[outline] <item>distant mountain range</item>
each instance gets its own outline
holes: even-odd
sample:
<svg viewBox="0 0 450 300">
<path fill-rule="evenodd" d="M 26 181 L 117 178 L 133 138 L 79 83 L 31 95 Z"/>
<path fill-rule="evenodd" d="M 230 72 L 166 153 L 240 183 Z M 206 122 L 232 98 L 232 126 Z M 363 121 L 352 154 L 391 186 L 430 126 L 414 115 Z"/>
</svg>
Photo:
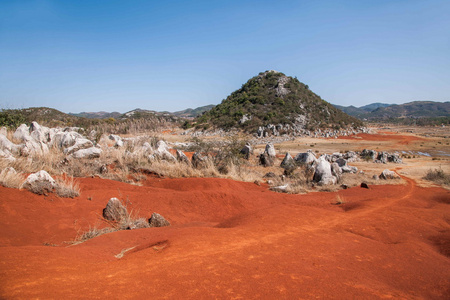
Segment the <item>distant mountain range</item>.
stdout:
<svg viewBox="0 0 450 300">
<path fill-rule="evenodd" d="M 131 117 L 135 118 L 150 114 L 155 115 L 162 115 L 166 116 L 171 115 L 178 117 L 185 118 L 194 118 L 211 109 L 216 105 L 206 105 L 194 109 L 190 108 L 184 110 L 173 112 L 174 113 L 165 111 L 161 112 L 150 110 L 146 110 L 138 108 L 131 111 L 125 113 L 115 112 L 107 112 L 103 111 L 97 112 L 89 112 L 73 113 L 69 113 L 69 115 L 79 117 L 91 119 L 97 119 L 116 118 L 114 119 L 123 118 L 127 118 Z"/>
<path fill-rule="evenodd" d="M 333 105 L 348 114 L 358 118 L 362 120 L 375 122 L 380 121 L 407 123 L 417 123 L 417 120 L 425 121 L 424 118 L 431 122 L 433 118 L 437 122 L 442 122 L 447 123 L 450 119 L 450 102 L 419 101 L 416 101 L 398 105 L 396 104 L 375 103 L 360 107 L 348 106 L 348 107 L 337 105 Z"/>
</svg>

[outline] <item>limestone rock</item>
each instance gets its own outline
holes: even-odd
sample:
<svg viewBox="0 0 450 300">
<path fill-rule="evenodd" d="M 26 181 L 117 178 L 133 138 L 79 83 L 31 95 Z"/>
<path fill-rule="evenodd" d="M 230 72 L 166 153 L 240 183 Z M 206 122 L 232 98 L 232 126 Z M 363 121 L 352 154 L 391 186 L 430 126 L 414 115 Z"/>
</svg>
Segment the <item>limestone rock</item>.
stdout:
<svg viewBox="0 0 450 300">
<path fill-rule="evenodd" d="M 396 179 L 400 178 L 395 172 L 387 169 L 385 169 L 379 176 L 380 179 L 385 179 L 383 180 L 392 179 Z"/>
<path fill-rule="evenodd" d="M 336 184 L 337 180 L 337 178 L 332 174 L 331 165 L 325 158 L 325 157 L 321 156 L 318 160 L 316 165 L 314 175 L 312 180 L 316 182 L 320 185 L 329 185 Z"/>
<path fill-rule="evenodd" d="M 90 147 L 92 148 L 83 149 L 76 151 L 71 155 L 75 158 L 87 158 L 91 159 L 100 157 L 102 151 L 100 148 L 94 147 Z"/>
<path fill-rule="evenodd" d="M 244 158 L 248 160 L 250 157 L 250 156 L 253 152 L 253 150 L 250 144 L 251 143 L 246 143 L 246 145 L 241 149 L 240 154 L 242 154 Z"/>
<path fill-rule="evenodd" d="M 267 153 L 271 158 L 275 158 L 276 156 L 276 152 L 273 144 L 269 142 L 269 144 L 268 142 L 265 148 L 265 153 Z"/>
<path fill-rule="evenodd" d="M 201 155 L 200 153 L 196 152 L 195 152 L 192 157 L 192 163 L 193 167 L 198 169 L 205 168 L 207 165 L 207 158 Z"/>
<path fill-rule="evenodd" d="M 56 182 L 46 171 L 42 170 L 35 173 L 29 175 L 25 181 L 22 185 L 22 189 L 23 188 L 27 189 L 34 193 L 39 194 L 44 194 L 47 192 L 51 192 L 55 187 L 56 189 Z"/>
<path fill-rule="evenodd" d="M 90 140 L 83 138 L 80 138 L 76 139 L 74 144 L 71 146 L 63 150 L 64 154 L 69 155 L 79 150 L 86 149 L 90 148 L 94 146 L 92 142 Z"/>
<path fill-rule="evenodd" d="M 186 163 L 186 164 L 190 165 L 190 163 L 189 159 L 183 151 L 179 150 L 176 151 L 177 155 L 177 160 L 180 162 Z"/>
<path fill-rule="evenodd" d="M 295 161 L 301 164 L 312 165 L 310 164 L 316 163 L 317 160 L 315 156 L 310 149 L 305 153 L 300 153 L 295 156 Z"/>
<path fill-rule="evenodd" d="M 280 166 L 281 167 L 285 169 L 294 169 L 296 167 L 295 162 L 291 155 L 288 153 L 287 152 Z"/>
<path fill-rule="evenodd" d="M 274 163 L 272 157 L 267 153 L 265 152 L 259 156 L 259 163 L 265 167 L 269 167 L 274 165 Z"/>
</svg>

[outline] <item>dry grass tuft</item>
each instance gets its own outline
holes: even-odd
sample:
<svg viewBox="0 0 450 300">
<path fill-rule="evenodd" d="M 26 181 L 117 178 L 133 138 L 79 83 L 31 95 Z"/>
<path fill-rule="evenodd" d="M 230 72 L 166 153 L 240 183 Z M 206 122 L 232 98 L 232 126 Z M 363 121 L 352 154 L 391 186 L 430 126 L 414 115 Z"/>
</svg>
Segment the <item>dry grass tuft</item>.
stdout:
<svg viewBox="0 0 450 300">
<path fill-rule="evenodd" d="M 92 227 L 90 226 L 88 230 L 82 233 L 78 234 L 74 241 L 68 242 L 69 244 L 74 245 L 80 244 L 88 240 L 99 236 L 108 233 L 116 231 L 115 229 L 110 227 L 102 228 L 101 229 L 96 226 Z"/>
<path fill-rule="evenodd" d="M 66 177 L 63 179 L 56 179 L 56 187 L 55 191 L 56 193 L 59 197 L 70 198 L 78 197 L 80 193 L 80 190 L 79 183 L 75 181 L 73 177 Z"/>
<path fill-rule="evenodd" d="M 13 169 L 9 167 L 4 169 L 0 172 L 0 185 L 10 188 L 20 188 L 24 180 L 23 175 L 19 173 L 18 173 Z"/>
</svg>

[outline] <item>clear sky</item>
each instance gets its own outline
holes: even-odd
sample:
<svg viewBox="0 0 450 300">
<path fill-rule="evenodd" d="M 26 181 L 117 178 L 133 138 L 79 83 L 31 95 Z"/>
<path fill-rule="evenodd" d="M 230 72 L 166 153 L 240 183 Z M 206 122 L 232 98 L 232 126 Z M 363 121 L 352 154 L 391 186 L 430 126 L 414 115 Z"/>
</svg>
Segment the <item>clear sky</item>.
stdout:
<svg viewBox="0 0 450 300">
<path fill-rule="evenodd" d="M 250 78 L 263 71 L 273 69 L 298 78 L 324 99 L 335 104 L 360 106 L 374 102 L 402 103 L 419 100 L 450 101 L 450 1 L 427 0 L 283 1 L 244 1 L 175 1 L 105 0 L 0 0 L 0 108 L 18 108 L 46 106 L 66 112 L 97 111 L 114 111 L 125 112 L 136 108 L 173 111 L 219 103 Z"/>
</svg>

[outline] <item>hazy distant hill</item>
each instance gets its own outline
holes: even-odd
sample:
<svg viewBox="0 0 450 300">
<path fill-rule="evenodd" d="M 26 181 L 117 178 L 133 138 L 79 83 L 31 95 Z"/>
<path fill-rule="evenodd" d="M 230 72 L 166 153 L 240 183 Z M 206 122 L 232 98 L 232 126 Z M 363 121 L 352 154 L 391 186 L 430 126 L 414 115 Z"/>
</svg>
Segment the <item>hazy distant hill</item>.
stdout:
<svg viewBox="0 0 450 300">
<path fill-rule="evenodd" d="M 194 109 L 190 108 L 186 109 L 181 111 L 173 112 L 173 114 L 179 117 L 188 118 L 194 118 L 198 116 L 199 116 L 205 112 L 210 110 L 216 106 L 214 105 L 205 105 L 207 106 L 202 106 Z"/>
<path fill-rule="evenodd" d="M 119 112 L 109 112 L 101 111 L 99 112 L 90 112 L 72 113 L 68 113 L 73 116 L 88 118 L 91 119 L 103 119 L 112 117 L 113 118 L 117 118 L 121 116 L 123 114 Z"/>
<path fill-rule="evenodd" d="M 448 123 L 450 120 L 450 102 L 417 101 L 407 103 L 398 105 L 396 104 L 389 104 L 375 103 L 360 107 L 349 106 L 347 107 L 336 105 L 334 106 L 345 112 L 362 120 L 386 122 L 386 121 L 410 124 L 416 124 L 429 125 L 443 123 Z"/>
<path fill-rule="evenodd" d="M 265 126 L 272 124 L 290 125 L 307 129 L 330 128 L 342 128 L 352 126 L 356 127 L 364 125 L 361 121 L 341 111 L 322 99 L 310 90 L 308 86 L 300 82 L 297 78 L 289 77 L 278 71 L 266 71 L 250 79 L 239 89 L 235 91 L 219 104 L 196 119 L 198 127 L 202 124 L 212 124 L 219 128 L 241 128 L 249 132 L 253 132 L 260 126 Z"/>
</svg>

